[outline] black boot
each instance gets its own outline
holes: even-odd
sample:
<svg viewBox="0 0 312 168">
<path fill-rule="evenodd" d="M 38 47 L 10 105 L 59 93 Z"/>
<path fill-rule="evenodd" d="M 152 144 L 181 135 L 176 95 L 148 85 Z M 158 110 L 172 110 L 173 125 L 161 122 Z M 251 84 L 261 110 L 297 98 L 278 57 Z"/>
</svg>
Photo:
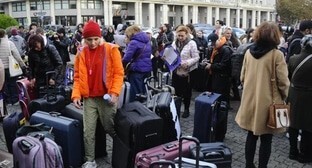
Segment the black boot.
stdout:
<svg viewBox="0 0 312 168">
<path fill-rule="evenodd" d="M 187 109 L 183 112 L 182 117 L 182 118 L 186 118 L 189 117 L 190 114 L 188 109 Z"/>
</svg>

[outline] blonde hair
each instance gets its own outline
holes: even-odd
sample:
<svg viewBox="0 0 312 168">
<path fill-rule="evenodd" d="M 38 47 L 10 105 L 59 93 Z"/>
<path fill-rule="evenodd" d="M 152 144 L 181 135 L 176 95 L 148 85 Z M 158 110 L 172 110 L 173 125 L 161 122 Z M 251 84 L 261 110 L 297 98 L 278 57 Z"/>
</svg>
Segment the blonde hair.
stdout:
<svg viewBox="0 0 312 168">
<path fill-rule="evenodd" d="M 125 35 L 126 35 L 128 39 L 132 39 L 130 38 L 135 34 L 139 32 L 141 32 L 141 30 L 139 26 L 137 25 L 131 25 L 133 26 L 129 26 L 125 31 Z"/>
</svg>

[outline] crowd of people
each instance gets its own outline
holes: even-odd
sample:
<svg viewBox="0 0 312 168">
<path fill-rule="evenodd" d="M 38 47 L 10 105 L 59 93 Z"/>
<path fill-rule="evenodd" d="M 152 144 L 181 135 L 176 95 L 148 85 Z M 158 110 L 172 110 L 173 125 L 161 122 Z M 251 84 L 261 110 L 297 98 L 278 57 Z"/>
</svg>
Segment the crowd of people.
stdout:
<svg viewBox="0 0 312 168">
<path fill-rule="evenodd" d="M 268 108 L 273 100 L 277 103 L 287 102 L 291 104 L 290 125 L 288 129 L 290 146 L 289 158 L 304 163 L 312 161 L 312 145 L 308 143 L 312 138 L 312 128 L 310 123 L 312 116 L 307 107 L 310 101 L 312 81 L 308 74 L 310 69 L 309 58 L 303 66 L 299 64 L 312 53 L 312 20 L 304 20 L 290 37 L 284 38 L 282 27 L 272 22 L 264 22 L 254 28 L 247 29 L 245 35 L 239 38 L 235 34 L 222 20 L 216 20 L 215 29 L 205 40 L 202 30 L 196 30 L 192 24 L 180 25 L 174 28 L 169 24 L 162 24 L 155 39 L 151 29 L 144 31 L 137 25 L 126 26 L 120 24 L 115 31 L 114 26 L 108 26 L 103 32 L 98 24 L 91 20 L 87 23 L 77 25 L 77 29 L 73 37 L 69 38 L 64 28 L 60 28 L 51 36 L 47 36 L 44 30 L 35 24 L 31 24 L 26 34 L 21 28 L 11 28 L 10 37 L 6 36 L 5 30 L 0 29 L 0 57 L 5 69 L 5 82 L 3 90 L 6 104 L 16 104 L 18 101 L 16 83 L 17 77 L 10 77 L 8 69 L 8 55 L 10 51 L 23 70 L 23 75 L 27 76 L 38 95 L 41 87 L 47 85 L 64 85 L 66 69 L 70 60 L 70 54 L 76 54 L 74 65 L 74 80 L 72 98 L 75 107 L 84 109 L 84 138 L 86 162 L 85 167 L 96 167 L 94 152 L 94 146 L 96 122 L 99 118 L 109 136 L 115 137 L 113 118 L 117 110 L 117 101 L 124 79 L 130 83 L 130 101 L 135 101 L 138 94 L 146 94 L 144 79 L 153 75 L 157 81 L 158 72 L 170 72 L 176 95 L 182 98 L 184 109 L 182 117 L 187 118 L 190 114 L 190 103 L 194 86 L 199 84 L 193 81 L 201 81 L 203 90 L 222 94 L 220 101 L 227 101 L 227 108 L 230 109 L 230 100 L 239 100 L 241 103 L 235 120 L 239 126 L 247 132 L 245 151 L 246 168 L 253 168 L 256 145 L 259 136 L 261 142 L 259 152 L 259 168 L 267 167 L 271 152 L 272 134 L 286 132 L 286 128 L 278 129 L 267 128 Z M 178 54 L 177 65 L 167 63 L 163 51 L 170 47 Z M 123 35 L 126 48 L 122 50 L 115 43 L 115 34 Z M 223 141 L 226 134 L 226 127 L 221 127 L 216 134 L 216 141 Z M 278 91 L 273 93 L 271 83 L 272 72 L 276 75 L 275 84 Z M 242 45 L 245 49 L 239 59 L 232 59 Z M 103 101 L 103 94 L 109 94 L 112 99 L 108 102 Z M 51 76 L 46 80 L 47 71 L 55 71 L 55 75 Z M 301 136 L 300 145 L 298 149 L 298 136 Z M 243 89 L 241 97 L 238 88 Z M 300 70 L 295 69 L 300 65 Z"/>
</svg>

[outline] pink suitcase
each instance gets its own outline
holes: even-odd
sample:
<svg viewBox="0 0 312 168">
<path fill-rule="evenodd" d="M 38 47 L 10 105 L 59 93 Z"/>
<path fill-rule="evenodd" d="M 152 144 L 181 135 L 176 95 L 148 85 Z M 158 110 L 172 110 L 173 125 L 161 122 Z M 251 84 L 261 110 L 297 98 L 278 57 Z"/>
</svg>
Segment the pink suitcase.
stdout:
<svg viewBox="0 0 312 168">
<path fill-rule="evenodd" d="M 152 162 L 160 160 L 169 160 L 173 161 L 175 159 L 179 156 L 179 141 L 177 140 L 171 142 L 154 147 L 137 153 L 135 160 L 135 165 L 139 168 L 149 168 L 149 167 L 152 163 Z M 190 154 L 190 150 L 189 149 L 190 145 L 195 144 L 193 141 L 184 140 L 182 144 L 182 156 L 187 158 Z"/>
</svg>

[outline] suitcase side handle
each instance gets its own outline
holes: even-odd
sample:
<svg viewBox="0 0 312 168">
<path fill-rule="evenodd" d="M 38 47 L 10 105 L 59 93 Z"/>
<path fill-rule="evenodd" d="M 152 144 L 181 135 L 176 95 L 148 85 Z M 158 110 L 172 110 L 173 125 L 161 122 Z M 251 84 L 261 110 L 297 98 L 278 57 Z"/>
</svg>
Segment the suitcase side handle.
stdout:
<svg viewBox="0 0 312 168">
<path fill-rule="evenodd" d="M 209 97 L 215 93 L 212 92 L 206 91 L 201 94 L 201 95 Z"/>
<path fill-rule="evenodd" d="M 22 140 L 18 142 L 18 146 L 24 154 L 29 154 L 29 153 L 31 150 L 35 145 L 34 145 L 26 140 L 22 139 L 24 140 Z"/>
<path fill-rule="evenodd" d="M 179 157 L 178 161 L 179 159 L 178 167 L 181 168 L 182 166 L 182 144 L 183 146 L 182 142 L 183 140 L 187 140 L 195 142 L 196 146 L 196 168 L 200 167 L 199 166 L 199 157 L 200 147 L 200 143 L 198 139 L 194 137 L 186 136 L 182 136 L 181 138 L 180 136 L 179 143 Z"/>
</svg>

